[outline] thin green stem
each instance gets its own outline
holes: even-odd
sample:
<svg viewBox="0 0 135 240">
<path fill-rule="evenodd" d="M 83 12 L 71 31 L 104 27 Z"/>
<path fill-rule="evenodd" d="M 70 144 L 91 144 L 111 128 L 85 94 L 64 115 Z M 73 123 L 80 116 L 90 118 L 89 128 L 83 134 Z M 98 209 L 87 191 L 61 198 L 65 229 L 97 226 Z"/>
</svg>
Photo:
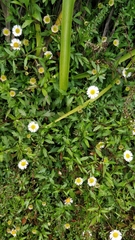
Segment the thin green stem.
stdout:
<svg viewBox="0 0 135 240">
<path fill-rule="evenodd" d="M 39 23 L 35 23 L 36 37 L 36 56 L 39 57 L 41 52 L 42 46 L 41 31 L 40 24 Z"/>
</svg>

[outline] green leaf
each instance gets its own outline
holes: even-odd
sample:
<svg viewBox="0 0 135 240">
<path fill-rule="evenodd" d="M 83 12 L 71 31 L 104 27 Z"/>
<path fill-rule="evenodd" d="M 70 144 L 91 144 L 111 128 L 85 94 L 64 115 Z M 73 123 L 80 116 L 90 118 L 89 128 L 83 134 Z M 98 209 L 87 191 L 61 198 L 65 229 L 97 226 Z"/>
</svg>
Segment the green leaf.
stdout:
<svg viewBox="0 0 135 240">
<path fill-rule="evenodd" d="M 5 48 L 4 49 L 9 55 L 14 56 L 14 52 L 11 52 L 9 49 Z"/>
<path fill-rule="evenodd" d="M 51 0 L 51 2 L 53 5 L 56 1 L 57 0 Z"/>
<path fill-rule="evenodd" d="M 100 209 L 97 207 L 92 207 L 88 209 L 87 210 L 87 211 L 94 212 L 98 211 Z"/>
<path fill-rule="evenodd" d="M 67 151 L 72 158 L 73 156 L 73 152 L 68 148 L 67 147 Z"/>
<path fill-rule="evenodd" d="M 18 109 L 18 111 L 22 116 L 26 116 L 27 115 L 25 111 L 22 109 Z"/>
<path fill-rule="evenodd" d="M 24 60 L 24 67 L 26 67 L 28 62 L 28 58 L 27 56 Z"/>
<path fill-rule="evenodd" d="M 16 73 L 16 67 L 17 69 L 14 59 L 13 61 L 13 72 Z"/>
<path fill-rule="evenodd" d="M 42 20 L 40 12 L 37 11 L 36 10 L 32 16 L 33 18 L 40 22 L 42 22 Z"/>
<path fill-rule="evenodd" d="M 16 4 L 22 6 L 24 4 L 19 3 L 21 2 L 15 1 L 11 1 L 11 3 Z"/>
<path fill-rule="evenodd" d="M 100 129 L 101 128 L 103 127 L 101 125 L 97 125 L 93 130 L 93 132 L 94 132 Z"/>
<path fill-rule="evenodd" d="M 3 153 L 0 153 L 0 162 L 4 161 L 3 160 Z"/>
<path fill-rule="evenodd" d="M 95 150 L 97 154 L 100 158 L 103 158 L 102 152 L 98 149 L 96 147 Z"/>
<path fill-rule="evenodd" d="M 25 21 L 22 26 L 22 28 L 24 28 L 31 24 L 34 20 L 25 20 Z"/>
<path fill-rule="evenodd" d="M 42 89 L 42 93 L 45 98 L 47 96 L 47 92 L 43 87 Z"/>
</svg>

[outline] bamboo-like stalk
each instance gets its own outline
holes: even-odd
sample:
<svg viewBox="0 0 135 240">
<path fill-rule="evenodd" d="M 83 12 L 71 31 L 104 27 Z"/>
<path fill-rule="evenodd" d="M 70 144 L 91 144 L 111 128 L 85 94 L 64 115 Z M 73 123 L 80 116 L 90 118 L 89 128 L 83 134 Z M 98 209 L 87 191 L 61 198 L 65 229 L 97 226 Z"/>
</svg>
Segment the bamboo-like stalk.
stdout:
<svg viewBox="0 0 135 240">
<path fill-rule="evenodd" d="M 128 59 L 133 57 L 135 54 L 135 49 L 133 49 L 133 50 L 129 52 L 120 58 L 117 62 L 117 64 L 120 64 Z"/>
<path fill-rule="evenodd" d="M 68 87 L 69 68 L 70 62 L 70 49 L 71 39 L 71 35 L 72 19 L 73 11 L 75 0 L 63 0 L 62 5 L 62 18 L 61 35 L 61 42 L 60 59 L 60 64 L 59 81 L 59 86 L 60 90 L 66 91 Z"/>
</svg>

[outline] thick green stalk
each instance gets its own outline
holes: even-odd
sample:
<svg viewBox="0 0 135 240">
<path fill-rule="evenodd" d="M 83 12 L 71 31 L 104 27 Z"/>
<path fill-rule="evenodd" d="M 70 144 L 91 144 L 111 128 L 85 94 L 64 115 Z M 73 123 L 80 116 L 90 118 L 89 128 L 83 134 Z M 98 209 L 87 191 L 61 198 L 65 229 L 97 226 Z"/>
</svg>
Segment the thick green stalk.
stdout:
<svg viewBox="0 0 135 240">
<path fill-rule="evenodd" d="M 73 11 L 75 0 L 63 0 L 62 5 L 62 19 L 61 36 L 61 42 L 60 59 L 60 67 L 59 80 L 59 84 L 60 90 L 66 91 L 68 87 L 69 68 L 70 62 L 70 53 L 71 37 L 72 19 Z"/>
<path fill-rule="evenodd" d="M 126 54 L 120 58 L 117 62 L 117 64 L 120 64 L 128 59 L 133 57 L 135 54 L 135 49 L 131 51 Z"/>
</svg>

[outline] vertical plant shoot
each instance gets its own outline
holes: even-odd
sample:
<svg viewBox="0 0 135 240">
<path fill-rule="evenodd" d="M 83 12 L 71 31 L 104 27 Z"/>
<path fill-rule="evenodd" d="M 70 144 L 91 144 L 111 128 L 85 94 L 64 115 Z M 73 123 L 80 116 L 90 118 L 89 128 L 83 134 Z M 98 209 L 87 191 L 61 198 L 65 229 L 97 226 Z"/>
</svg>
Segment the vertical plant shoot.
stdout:
<svg viewBox="0 0 135 240">
<path fill-rule="evenodd" d="M 71 39 L 71 35 L 72 19 L 73 11 L 75 0 L 68 0 L 70 1 L 63 0 L 62 7 L 62 21 L 61 38 L 61 43 L 60 60 L 60 66 L 59 79 L 60 77 L 59 84 L 60 90 L 66 91 L 68 87 L 69 68 L 70 62 L 70 49 Z"/>
</svg>

